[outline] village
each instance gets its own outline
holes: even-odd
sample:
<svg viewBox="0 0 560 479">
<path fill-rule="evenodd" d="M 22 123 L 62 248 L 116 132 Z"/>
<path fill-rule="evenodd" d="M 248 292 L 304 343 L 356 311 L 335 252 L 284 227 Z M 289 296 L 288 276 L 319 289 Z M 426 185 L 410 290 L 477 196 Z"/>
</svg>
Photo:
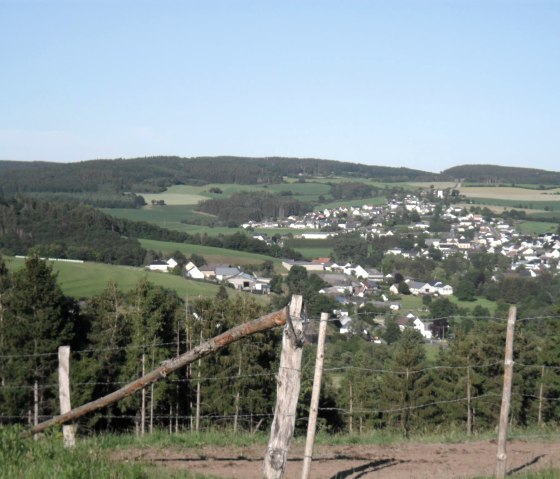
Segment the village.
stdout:
<svg viewBox="0 0 560 479">
<path fill-rule="evenodd" d="M 534 278 L 546 272 L 555 274 L 559 273 L 560 235 L 551 233 L 535 236 L 522 235 L 516 228 L 514 222 L 505 220 L 484 209 L 449 204 L 450 191 L 436 190 L 429 196 L 407 194 L 398 199 L 393 197 L 384 205 L 341 206 L 308 213 L 301 217 L 293 216 L 261 222 L 249 222 L 242 225 L 256 239 L 270 243 L 273 239 L 262 230 L 283 228 L 287 233 L 275 241 L 282 241 L 286 237 L 304 240 L 330 240 L 352 234 L 365 239 L 399 236 L 412 240 L 412 248 L 391 247 L 383 251 L 383 256 L 409 260 L 424 258 L 442 260 L 457 255 L 466 259 L 475 254 L 499 254 L 507 275 Z M 401 301 L 402 295 L 436 298 L 451 297 L 454 293 L 454 285 L 436 279 L 428 282 L 412 277 L 395 278 L 395 272 L 351 262 L 337 262 L 331 256 L 300 261 L 283 260 L 284 277 L 295 266 L 319 277 L 325 286 L 316 292 L 334 298 L 338 307 L 332 311 L 338 319 L 340 334 L 361 334 L 375 342 L 380 339 L 361 322 L 352 321 L 366 304 L 386 313 L 377 316 L 374 324 L 383 330 L 388 316 L 394 318 L 400 329 L 413 326 L 428 341 L 444 340 L 445 330 L 434 330 L 433 322 L 426 314 L 427 308 L 406 309 Z M 191 279 L 221 283 L 236 290 L 255 294 L 266 295 L 271 293 L 271 277 L 264 277 L 234 265 L 195 265 L 191 260 L 181 266 L 183 275 Z M 146 268 L 157 271 L 171 271 L 179 264 L 172 258 L 151 263 Z M 439 228 L 443 222 L 449 228 Z"/>
</svg>

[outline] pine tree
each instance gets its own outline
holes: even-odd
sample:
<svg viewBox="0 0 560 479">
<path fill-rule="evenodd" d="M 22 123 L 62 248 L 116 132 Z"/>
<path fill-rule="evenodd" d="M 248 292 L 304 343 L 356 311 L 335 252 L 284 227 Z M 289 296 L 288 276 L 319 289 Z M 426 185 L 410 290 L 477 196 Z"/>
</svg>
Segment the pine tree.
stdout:
<svg viewBox="0 0 560 479">
<path fill-rule="evenodd" d="M 400 429 L 407 438 L 413 427 L 421 423 L 422 414 L 417 407 L 423 404 L 430 389 L 430 377 L 422 370 L 425 366 L 425 351 L 421 334 L 412 328 L 406 328 L 403 332 L 401 337 L 394 345 L 391 358 L 385 368 L 393 371 L 385 376 L 381 389 L 382 405 L 386 412 L 387 425 Z"/>
<path fill-rule="evenodd" d="M 82 387 L 74 389 L 74 399 L 77 404 L 85 403 L 103 396 L 115 390 L 121 375 L 121 371 L 125 358 L 125 347 L 130 343 L 130 328 L 126 318 L 127 307 L 124 296 L 114 281 L 109 281 L 105 289 L 98 295 L 88 300 L 84 307 L 84 314 L 89 319 L 90 327 L 87 337 L 88 343 L 88 352 L 83 354 L 76 367 L 71 369 L 73 377 L 77 383 L 85 383 Z M 88 426 L 104 428 L 116 425 L 118 410 L 117 405 L 112 405 L 88 419 Z"/>
<path fill-rule="evenodd" d="M 128 381 L 138 377 L 154 368 L 162 361 L 174 355 L 176 340 L 175 330 L 178 316 L 182 310 L 182 304 L 176 293 L 150 283 L 145 279 L 141 279 L 129 296 L 131 307 L 127 314 L 127 320 L 130 331 L 130 343 L 126 350 L 124 363 L 121 372 L 121 381 Z M 159 412 L 167 412 L 170 403 L 173 399 L 173 389 L 169 383 L 160 381 L 151 387 L 149 391 L 144 390 L 138 395 L 128 397 L 119 404 L 121 411 L 127 414 L 137 413 L 138 423 L 143 432 L 146 424 L 147 410 L 150 406 L 150 426 L 152 426 L 154 415 Z"/>
<path fill-rule="evenodd" d="M 22 416 L 35 407 L 35 416 L 45 409 L 51 414 L 58 411 L 58 404 L 53 400 L 57 390 L 51 386 L 55 381 L 55 372 L 57 368 L 57 347 L 67 344 L 72 340 L 74 329 L 74 315 L 57 282 L 51 266 L 34 255 L 25 261 L 25 266 L 13 274 L 13 284 L 6 299 L 5 334 L 7 349 L 13 356 L 6 361 L 6 385 L 29 386 L 29 389 L 21 388 L 7 389 L 5 397 L 8 410 L 14 415 Z"/>
</svg>

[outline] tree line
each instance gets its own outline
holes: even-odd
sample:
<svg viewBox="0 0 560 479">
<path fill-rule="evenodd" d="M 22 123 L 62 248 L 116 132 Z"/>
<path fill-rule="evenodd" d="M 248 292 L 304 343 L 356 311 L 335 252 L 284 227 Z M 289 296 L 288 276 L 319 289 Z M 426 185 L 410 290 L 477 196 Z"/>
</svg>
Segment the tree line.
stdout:
<svg viewBox="0 0 560 479">
<path fill-rule="evenodd" d="M 479 183 L 496 184 L 503 184 L 509 186 L 518 184 L 531 185 L 545 185 L 560 185 L 560 174 L 559 172 L 530 168 L 501 166 L 493 165 L 462 165 L 443 170 L 442 175 L 450 179 L 462 179 L 468 181 Z"/>
<path fill-rule="evenodd" d="M 230 226 L 238 226 L 243 223 L 251 220 L 259 222 L 265 219 L 270 218 L 286 217 L 291 215 L 300 216 L 313 210 L 312 205 L 282 194 L 274 195 L 264 192 L 240 192 L 223 199 L 219 198 L 202 201 L 198 204 L 198 210 L 210 214 L 217 216 L 220 221 Z"/>
<path fill-rule="evenodd" d="M 246 297 L 229 298 L 225 287 L 212 299 L 179 298 L 176 293 L 141 279 L 130 293 L 124 293 L 111 281 L 101 294 L 80 302 L 63 295 L 50 265 L 34 256 L 20 270 L 10 273 L 0 258 L 0 422 L 5 423 L 27 423 L 36 410 L 39 418 L 57 413 L 56 352 L 58 345 L 72 345 L 71 375 L 74 406 L 101 397 L 158 365 L 163 360 L 176 355 L 234 326 L 265 314 L 265 307 Z M 406 435 L 412 432 L 468 426 L 473 433 L 495 427 L 498 415 L 506 321 L 478 318 L 469 330 L 460 331 L 433 359 L 428 359 L 422 337 L 414 329 L 401 330 L 390 344 L 375 344 L 358 336 L 343 336 L 331 330 L 326 350 L 326 372 L 320 405 L 320 427 L 327 431 L 365 432 L 375 429 L 397 430 Z M 81 420 L 82 430 L 128 430 L 141 427 L 142 417 L 146 428 L 168 427 L 170 423 L 185 429 L 216 427 L 252 430 L 269 427 L 275 400 L 275 383 L 280 331 L 270 331 L 233 345 L 208 358 L 184 368 L 146 390 Z M 560 350 L 556 340 L 560 324 L 553 316 L 519 321 L 514 344 L 515 373 L 511 422 L 525 427 L 538 422 L 556 424 L 560 405 Z M 302 393 L 298 415 L 305 418 L 313 373 L 314 346 L 308 344 L 304 349 Z M 315 281 L 297 270 L 289 279 L 285 291 L 306 290 L 305 281 Z M 313 337 L 314 314 L 306 325 L 308 337 Z M 305 431 L 305 421 L 297 421 L 299 431 Z"/>
<path fill-rule="evenodd" d="M 67 258 L 106 263 L 139 266 L 145 263 L 147 252 L 140 244 L 137 238 L 203 245 L 262 254 L 274 257 L 285 257 L 293 259 L 301 259 L 302 255 L 292 249 L 282 247 L 276 244 L 268 245 L 264 242 L 249 237 L 242 233 L 214 237 L 168 230 L 148 223 L 113 218 L 91 207 L 73 203 L 48 201 L 18 195 L 9 199 L 0 199 L 0 252 L 9 255 L 27 255 L 33 252 L 45 257 Z"/>
<path fill-rule="evenodd" d="M 194 157 L 186 158 L 171 156 L 158 156 L 141 158 L 105 160 L 95 160 L 64 164 L 56 163 L 37 163 L 1 162 L 0 192 L 7 196 L 19 193 L 41 192 L 60 193 L 89 193 L 118 194 L 126 192 L 161 192 L 171 185 L 182 184 L 192 184 L 199 185 L 213 183 L 256 184 L 281 183 L 284 176 L 294 177 L 303 175 L 326 176 L 350 176 L 362 178 L 375 178 L 391 181 L 417 180 L 437 177 L 437 175 L 414 169 L 366 165 L 328 160 L 272 157 L 268 158 L 253 158 L 228 156 L 214 157 Z"/>
</svg>

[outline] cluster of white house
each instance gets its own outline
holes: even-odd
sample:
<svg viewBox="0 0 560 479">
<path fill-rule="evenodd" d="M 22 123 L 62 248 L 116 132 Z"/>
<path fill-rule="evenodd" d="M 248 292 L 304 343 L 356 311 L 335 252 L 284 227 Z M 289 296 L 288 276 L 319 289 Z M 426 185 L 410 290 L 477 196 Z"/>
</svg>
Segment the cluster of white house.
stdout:
<svg viewBox="0 0 560 479">
<path fill-rule="evenodd" d="M 217 282 L 225 282 L 231 285 L 238 290 L 249 292 L 256 294 L 268 294 L 270 291 L 270 278 L 261 278 L 244 272 L 239 268 L 235 266 L 219 265 L 214 266 L 206 265 L 198 267 L 192 262 L 189 261 L 184 267 L 183 274 L 187 277 L 192 279 L 205 280 Z M 168 272 L 176 268 L 179 264 L 172 258 L 166 261 L 156 261 L 146 266 L 146 269 L 153 271 Z"/>
</svg>

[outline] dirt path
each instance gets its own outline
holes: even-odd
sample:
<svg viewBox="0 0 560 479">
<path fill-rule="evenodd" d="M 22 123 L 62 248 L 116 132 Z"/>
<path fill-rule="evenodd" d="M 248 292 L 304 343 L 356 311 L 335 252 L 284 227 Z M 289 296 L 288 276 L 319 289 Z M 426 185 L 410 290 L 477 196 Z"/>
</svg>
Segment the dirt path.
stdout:
<svg viewBox="0 0 560 479">
<path fill-rule="evenodd" d="M 312 479 L 357 479 L 376 478 L 391 479 L 412 478 L 417 479 L 458 478 L 470 478 L 478 476 L 492 476 L 494 472 L 496 452 L 496 444 L 491 441 L 454 444 L 407 444 L 384 446 L 316 446 L 311 472 Z M 206 446 L 198 449 L 167 449 L 163 450 L 149 449 L 127 450 L 118 455 L 122 458 L 153 463 L 178 470 L 188 470 L 226 478 L 261 479 L 263 446 L 253 446 L 245 448 L 223 448 Z M 525 442 L 517 440 L 508 443 L 508 472 L 526 471 L 560 466 L 560 442 Z M 286 474 L 287 479 L 300 478 L 304 446 L 295 446 L 291 448 Z"/>
</svg>

